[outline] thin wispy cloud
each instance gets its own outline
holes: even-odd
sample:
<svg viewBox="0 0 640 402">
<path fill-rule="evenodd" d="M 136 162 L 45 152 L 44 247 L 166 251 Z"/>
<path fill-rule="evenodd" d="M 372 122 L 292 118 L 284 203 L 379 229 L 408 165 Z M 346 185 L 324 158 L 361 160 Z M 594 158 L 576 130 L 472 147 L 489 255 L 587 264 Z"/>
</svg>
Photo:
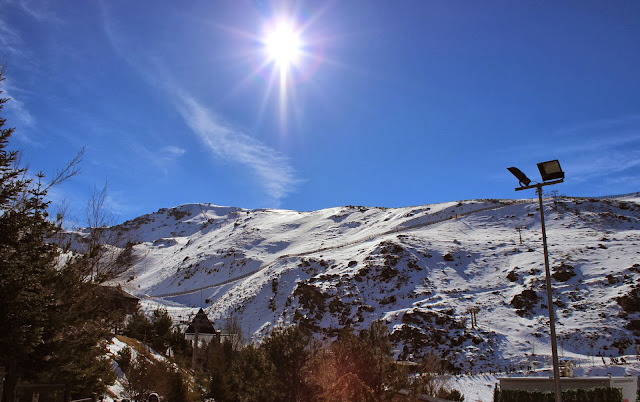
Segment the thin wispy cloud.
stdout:
<svg viewBox="0 0 640 402">
<path fill-rule="evenodd" d="M 27 134 L 25 129 L 33 128 L 36 124 L 36 120 L 24 103 L 13 95 L 13 91 L 10 80 L 6 78 L 2 86 L 3 92 L 1 96 L 5 98 L 10 98 L 10 101 L 4 104 L 5 110 L 11 122 L 12 127 L 20 128 L 14 134 L 14 138 L 29 144 L 35 144 L 35 141 Z"/>
<path fill-rule="evenodd" d="M 137 152 L 145 158 L 152 165 L 156 167 L 156 171 L 161 173 L 162 177 L 166 178 L 169 175 L 171 167 L 186 153 L 186 149 L 171 145 L 164 146 L 159 149 L 150 149 L 145 145 L 137 142 L 134 147 L 138 150 Z"/>
<path fill-rule="evenodd" d="M 555 135 L 559 137 L 566 138 L 571 140 L 570 144 L 561 145 L 557 148 L 557 152 L 564 153 L 589 152 L 626 147 L 631 144 L 640 143 L 640 115 L 630 115 L 612 119 L 600 120 L 586 124 L 558 131 Z"/>
<path fill-rule="evenodd" d="M 10 102 L 5 103 L 5 106 L 8 112 L 11 116 L 13 120 L 17 121 L 20 126 L 25 127 L 33 127 L 35 124 L 35 120 L 33 116 L 22 101 L 13 96 L 9 89 L 3 87 L 3 92 L 2 96 L 7 98 L 11 98 Z"/>
<path fill-rule="evenodd" d="M 23 37 L 23 33 L 14 21 L 10 19 L 10 12 L 0 13 L 0 62 L 6 63 L 11 71 L 13 65 L 19 65 L 19 69 L 29 71 L 33 73 L 38 71 L 39 60 L 35 57 L 31 48 L 26 45 Z M 11 8 L 42 24 L 60 24 L 61 20 L 49 9 L 50 3 L 45 2 L 6 0 L 0 0 L 0 10 L 7 10 Z"/>
<path fill-rule="evenodd" d="M 128 51 L 128 43 L 121 35 L 117 26 L 112 22 L 106 3 L 101 3 L 102 17 L 106 36 L 112 47 L 120 57 L 140 73 L 151 86 L 164 88 L 168 92 L 184 122 L 206 148 L 214 159 L 229 161 L 243 166 L 257 179 L 258 185 L 266 193 L 274 207 L 279 207 L 282 199 L 292 192 L 300 181 L 296 176 L 295 171 L 287 157 L 229 123 L 214 111 L 201 104 L 195 97 L 181 89 L 176 77 L 167 70 L 166 63 L 151 57 L 146 59 L 138 53 Z M 163 151 L 165 157 L 176 159 L 186 151 L 180 148 L 165 147 Z"/>
<path fill-rule="evenodd" d="M 35 72 L 37 63 L 25 42 L 19 29 L 14 26 L 6 13 L 0 13 L 0 68 L 4 69 L 4 80 L 2 84 L 2 96 L 12 100 L 5 104 L 5 109 L 14 126 L 21 128 L 31 128 L 35 126 L 36 120 L 22 99 L 18 94 L 24 94 L 24 90 L 12 82 L 12 72 L 14 68 L 27 71 Z M 0 0 L 0 9 L 7 9 L 11 7 L 16 7 L 31 18 L 42 17 L 41 13 L 37 13 L 31 8 L 33 4 L 22 1 L 8 0 Z M 34 142 L 23 130 L 19 130 L 15 138 L 33 144 Z"/>
<path fill-rule="evenodd" d="M 173 161 L 178 158 L 182 156 L 186 153 L 186 150 L 182 148 L 175 146 L 164 146 L 161 150 L 162 158 L 166 161 Z"/>
<path fill-rule="evenodd" d="M 574 126 L 555 130 L 551 136 L 532 136 L 536 141 L 515 147 L 507 147 L 499 151 L 511 155 L 516 155 L 513 163 L 529 172 L 532 178 L 537 176 L 535 169 L 535 163 L 551 159 L 559 159 L 566 174 L 566 183 L 576 185 L 576 189 L 588 184 L 591 189 L 596 188 L 604 194 L 613 194 L 620 188 L 626 188 L 640 182 L 640 121 L 640 115 L 632 114 L 609 119 L 597 120 Z M 496 177 L 511 179 L 511 177 L 501 172 Z"/>
<path fill-rule="evenodd" d="M 567 164 L 563 164 L 564 170 L 571 175 L 571 179 L 576 182 L 591 182 L 605 178 L 607 181 L 612 180 L 616 180 L 623 175 L 628 174 L 630 170 L 640 168 L 640 151 L 621 152 L 617 151 L 604 150 L 597 154 L 591 154 L 578 157 L 573 157 Z"/>
<path fill-rule="evenodd" d="M 640 115 L 631 115 L 614 119 L 602 120 L 558 132 L 558 135 L 564 138 L 563 144 L 555 149 L 558 157 L 567 161 L 565 169 L 570 169 L 572 179 L 579 182 L 592 180 L 606 176 L 610 177 L 623 175 L 633 169 L 640 167 Z"/>
<path fill-rule="evenodd" d="M 60 23 L 62 21 L 52 10 L 50 1 L 38 0 L 1 0 L 0 4 L 11 5 L 18 7 L 25 13 L 36 20 L 42 22 L 44 21 Z"/>
<path fill-rule="evenodd" d="M 202 105 L 191 96 L 183 93 L 178 93 L 176 105 L 185 122 L 198 137 L 214 157 L 236 162 L 249 168 L 258 179 L 260 184 L 276 204 L 291 192 L 299 181 L 296 177 L 294 171 L 287 158 L 276 151 L 243 132 L 228 125 L 219 117 Z"/>
<path fill-rule="evenodd" d="M 21 54 L 22 52 L 19 45 L 22 41 L 20 36 L 16 30 L 11 27 L 7 21 L 0 17 L 0 46 L 3 50 L 3 53 L 7 53 L 7 55 L 2 55 L 3 58 L 9 55 Z"/>
<path fill-rule="evenodd" d="M 121 140 L 124 147 L 130 151 L 126 154 L 125 158 L 135 154 L 136 159 L 142 162 L 140 167 L 136 170 L 137 174 L 142 174 L 155 179 L 165 179 L 169 176 L 171 171 L 179 161 L 179 159 L 187 153 L 186 149 L 173 145 L 166 145 L 162 146 L 152 145 L 139 141 L 132 137 L 128 137 Z M 115 170 L 119 170 L 119 166 L 116 164 L 111 167 Z"/>
</svg>

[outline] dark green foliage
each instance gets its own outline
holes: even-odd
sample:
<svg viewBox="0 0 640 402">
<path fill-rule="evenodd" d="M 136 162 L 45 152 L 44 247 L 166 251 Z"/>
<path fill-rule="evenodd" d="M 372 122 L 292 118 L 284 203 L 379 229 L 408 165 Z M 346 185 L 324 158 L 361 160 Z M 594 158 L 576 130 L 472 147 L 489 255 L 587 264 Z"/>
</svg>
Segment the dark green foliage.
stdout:
<svg viewBox="0 0 640 402">
<path fill-rule="evenodd" d="M 300 305 L 312 314 L 316 313 L 320 318 L 326 309 L 325 303 L 329 296 L 316 286 L 305 282 L 300 282 L 292 294 L 298 297 Z"/>
<path fill-rule="evenodd" d="M 107 311 L 108 307 L 103 304 L 105 300 L 100 298 L 99 286 L 64 277 L 70 274 L 67 269 L 59 272 L 57 287 L 55 293 L 57 312 L 52 312 L 44 332 L 43 343 L 36 349 L 23 373 L 30 376 L 35 381 L 43 383 L 66 383 L 77 397 L 90 395 L 94 392 L 101 392 L 117 378 L 112 370 L 110 361 L 104 358 L 109 331 L 113 324 Z M 67 286 L 75 282 L 75 288 Z"/>
<path fill-rule="evenodd" d="M 283 401 L 291 401 L 306 400 L 305 395 L 309 394 L 309 386 L 306 380 L 308 367 L 308 363 L 312 356 L 311 343 L 311 336 L 294 326 L 283 328 L 278 328 L 271 333 L 264 341 L 261 345 L 261 349 L 266 353 L 266 356 L 273 366 L 275 376 L 274 381 L 278 384 L 278 388 L 283 390 Z"/>
<path fill-rule="evenodd" d="M 273 402 L 282 400 L 285 390 L 278 388 L 276 380 L 276 371 L 275 367 L 269 360 L 266 353 L 260 346 L 249 345 L 242 350 L 239 355 L 237 361 L 233 368 L 233 373 L 235 393 L 235 400 L 246 402 L 255 401 Z"/>
<path fill-rule="evenodd" d="M 434 386 L 427 390 L 409 382 L 406 370 L 395 362 L 391 353 L 392 347 L 386 326 L 382 321 L 375 321 L 368 329 L 355 333 L 351 328 L 343 329 L 336 340 L 327 348 L 322 348 L 303 330 L 295 326 L 275 329 L 258 344 L 251 344 L 241 349 L 235 349 L 229 342 L 217 343 L 213 342 L 201 350 L 205 357 L 202 368 L 208 386 L 206 396 L 217 401 L 306 401 L 311 402 L 358 401 L 365 402 L 397 400 L 396 390 L 414 388 L 414 394 L 428 392 L 434 396 L 446 397 L 454 401 L 463 401 L 464 397 L 458 391 Z"/>
<path fill-rule="evenodd" d="M 451 401 L 462 402 L 464 402 L 464 396 L 457 390 L 448 390 L 443 388 L 442 387 L 436 395 L 436 397 L 444 399 Z"/>
<path fill-rule="evenodd" d="M 346 373 L 335 381 L 325 392 L 323 395 L 323 400 L 335 402 L 367 402 L 375 400 L 375 396 L 370 388 L 354 373 Z"/>
<path fill-rule="evenodd" d="M 164 309 L 156 309 L 152 314 L 151 319 L 148 319 L 142 312 L 137 311 L 130 315 L 123 331 L 124 335 L 138 340 L 149 345 L 158 352 L 166 355 L 167 350 L 171 348 L 176 355 L 183 356 L 190 355 L 192 350 L 179 328 L 173 326 L 173 322 L 168 312 Z"/>
<path fill-rule="evenodd" d="M 50 221 L 47 210 L 50 204 L 46 199 L 48 187 L 76 174 L 74 163 L 78 162 L 78 157 L 47 185 L 42 174 L 36 174 L 34 179 L 29 178 L 27 170 L 15 166 L 19 154 L 6 150 L 13 129 L 3 128 L 7 120 L 0 118 L 0 321 L 4 327 L 0 334 L 0 363 L 7 371 L 4 386 L 3 401 L 12 400 L 18 377 L 25 383 L 63 383 L 68 385 L 72 397 L 85 397 L 94 392 L 101 392 L 116 378 L 109 364 L 103 357 L 106 353 L 106 336 L 123 315 L 97 284 L 86 283 L 80 258 L 72 259 L 63 265 L 58 264 L 59 248 L 50 242 L 60 229 L 61 220 Z M 8 99 L 0 99 L 0 109 Z M 0 82 L 4 78 L 0 69 Z"/>
<path fill-rule="evenodd" d="M 126 378 L 125 387 L 125 391 L 133 400 L 144 401 L 149 393 L 154 392 L 164 395 L 170 392 L 169 375 L 169 368 L 167 364 L 148 357 L 138 351 L 138 355 L 136 359 L 131 362 L 127 370 L 124 371 Z"/>
<path fill-rule="evenodd" d="M 202 352 L 206 357 L 203 359 L 202 370 L 206 374 L 208 385 L 208 392 L 207 396 L 217 401 L 232 400 L 234 392 L 233 363 L 238 354 L 234 350 L 231 341 L 226 340 L 222 343 L 212 342 L 205 346 Z"/>
<path fill-rule="evenodd" d="M 601 387 L 588 389 L 573 389 L 562 391 L 562 398 L 563 402 L 623 402 L 623 395 L 621 390 L 617 388 Z M 555 397 L 553 392 L 526 391 L 520 390 L 498 390 L 494 391 L 494 402 L 555 402 Z"/>
<path fill-rule="evenodd" d="M 161 395 L 163 400 L 174 402 L 181 402 L 191 400 L 189 396 L 189 390 L 185 376 L 181 370 L 177 369 L 175 365 L 156 360 L 147 350 L 137 347 L 137 355 L 135 359 L 132 359 L 131 350 L 128 346 L 121 350 L 116 359 L 122 371 L 124 372 L 126 381 L 124 383 L 125 393 L 134 400 L 147 400 L 147 397 L 150 393 L 155 392 Z"/>
<path fill-rule="evenodd" d="M 136 260 L 136 258 L 133 250 L 134 242 L 128 241 L 125 245 L 121 252 L 117 255 L 115 263 L 119 267 L 123 267 L 127 268 L 132 266 Z"/>
<path fill-rule="evenodd" d="M 119 368 L 125 373 L 129 368 L 132 360 L 132 351 L 130 347 L 123 347 L 117 354 L 115 358 L 116 363 L 117 363 Z"/>
<path fill-rule="evenodd" d="M 39 182 L 34 188 L 31 180 L 26 178 L 27 169 L 18 169 L 14 165 L 19 154 L 5 150 L 14 130 L 3 128 L 7 119 L 0 118 L 0 310 L 0 320 L 3 324 L 3 330 L 0 336 L 0 364 L 6 367 L 8 371 L 3 399 L 8 400 L 16 385 L 18 373 L 42 342 L 49 317 L 53 309 L 54 289 L 45 285 L 45 279 L 50 275 L 56 276 L 54 265 L 57 254 L 55 247 L 45 243 L 45 239 L 54 234 L 56 226 L 46 219 L 48 203 L 44 199 L 45 192 Z M 0 101 L 0 111 L 8 99 L 3 98 Z"/>
<path fill-rule="evenodd" d="M 173 360 L 178 362 L 182 366 L 187 368 L 190 363 L 193 350 L 191 346 L 189 341 L 185 339 L 184 335 L 178 327 L 173 327 L 168 339 L 168 345 L 171 349 L 173 353 Z M 190 362 L 187 365 L 186 362 Z"/>
<path fill-rule="evenodd" d="M 139 311 L 131 315 L 128 319 L 126 326 L 123 331 L 124 335 L 138 340 L 144 343 L 149 343 L 152 338 L 153 334 L 153 325 L 149 319 L 145 317 L 143 313 Z"/>
<path fill-rule="evenodd" d="M 138 311 L 131 315 L 123 332 L 128 336 L 153 347 L 157 352 L 164 353 L 170 348 L 173 352 L 171 364 L 158 360 L 150 355 L 147 346 L 141 347 L 136 347 L 137 356 L 134 358 L 131 347 L 122 348 L 115 357 L 115 361 L 126 376 L 125 390 L 128 395 L 135 399 L 146 400 L 146 396 L 152 392 L 158 392 L 165 401 L 188 401 L 190 397 L 185 375 L 177 367 L 188 367 L 191 361 L 192 348 L 179 329 L 173 326 L 172 321 L 166 310 L 158 309 L 153 312 L 151 321 Z"/>
<path fill-rule="evenodd" d="M 356 334 L 350 329 L 345 329 L 341 331 L 337 339 L 331 346 L 328 353 L 321 354 L 316 362 L 316 367 L 314 372 L 323 374 L 319 381 L 319 385 L 323 392 L 321 400 L 348 400 L 352 399 L 364 401 L 381 401 L 392 400 L 395 394 L 394 390 L 400 389 L 407 386 L 406 375 L 400 366 L 396 365 L 391 354 L 391 344 L 389 340 L 387 328 L 382 321 L 374 321 L 368 329 Z"/>
<path fill-rule="evenodd" d="M 167 393 L 163 395 L 163 399 L 170 402 L 183 402 L 190 401 L 188 390 L 184 376 L 180 371 L 176 369 L 170 368 L 168 371 L 168 389 Z"/>
<path fill-rule="evenodd" d="M 170 345 L 173 326 L 173 322 L 166 309 L 156 309 L 152 315 L 152 323 L 153 339 L 151 346 L 157 351 L 164 354 Z"/>
<path fill-rule="evenodd" d="M 276 328 L 260 345 L 249 345 L 237 351 L 229 341 L 218 344 L 212 344 L 207 347 L 208 362 L 204 364 L 209 379 L 210 387 L 209 396 L 217 400 L 264 401 L 313 401 L 313 386 L 310 381 L 309 364 L 315 353 L 310 336 L 297 327 Z"/>
</svg>

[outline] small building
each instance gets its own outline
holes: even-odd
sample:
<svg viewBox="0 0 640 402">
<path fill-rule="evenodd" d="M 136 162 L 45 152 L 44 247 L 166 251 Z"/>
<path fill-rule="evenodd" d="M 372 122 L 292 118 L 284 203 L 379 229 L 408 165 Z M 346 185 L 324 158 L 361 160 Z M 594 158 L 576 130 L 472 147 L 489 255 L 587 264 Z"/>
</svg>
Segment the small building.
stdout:
<svg viewBox="0 0 640 402">
<path fill-rule="evenodd" d="M 126 312 L 131 313 L 135 312 L 138 308 L 139 298 L 125 291 L 120 285 L 116 286 L 110 286 L 102 285 L 97 288 L 96 291 L 103 300 L 109 300 L 108 305 Z"/>
<path fill-rule="evenodd" d="M 620 388 L 623 393 L 623 400 L 626 402 L 635 401 L 638 387 L 638 377 L 597 377 L 560 377 L 560 384 L 561 390 L 576 389 L 588 389 L 600 387 L 607 387 Z M 553 377 L 510 377 L 506 378 L 499 378 L 501 390 L 518 390 L 548 392 L 552 392 L 555 390 Z"/>
<path fill-rule="evenodd" d="M 190 341 L 193 347 L 192 364 L 192 368 L 194 368 L 201 364 L 201 357 L 198 349 L 205 344 L 211 343 L 213 341 L 220 343 L 220 333 L 216 331 L 211 322 L 202 308 L 200 308 L 196 315 L 185 331 L 185 338 Z"/>
<path fill-rule="evenodd" d="M 195 342 L 199 345 L 203 343 L 209 343 L 213 340 L 220 342 L 220 332 L 215 330 L 213 325 L 202 308 L 200 308 L 196 315 L 185 331 L 185 339 Z"/>
</svg>

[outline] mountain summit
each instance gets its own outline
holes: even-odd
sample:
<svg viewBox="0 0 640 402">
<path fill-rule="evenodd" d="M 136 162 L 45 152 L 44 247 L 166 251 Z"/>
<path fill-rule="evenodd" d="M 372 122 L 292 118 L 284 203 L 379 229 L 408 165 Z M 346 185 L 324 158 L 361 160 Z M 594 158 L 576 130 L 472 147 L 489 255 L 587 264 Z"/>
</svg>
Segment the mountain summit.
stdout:
<svg viewBox="0 0 640 402">
<path fill-rule="evenodd" d="M 418 359 L 431 352 L 448 360 L 457 370 L 467 372 L 501 370 L 540 363 L 550 354 L 541 234 L 537 200 L 472 200 L 401 208 L 348 206 L 308 212 L 268 209 L 250 210 L 206 204 L 190 204 L 162 210 L 104 230 L 105 238 L 119 238 L 111 246 L 130 249 L 130 266 L 113 281 L 142 298 L 145 308 L 166 307 L 176 321 L 202 307 L 214 321 L 233 315 L 239 319 L 244 332 L 257 339 L 273 326 L 295 324 L 314 331 L 320 339 L 333 338 L 342 327 L 366 328 L 374 319 L 383 319 L 388 325 L 400 359 Z M 597 198 L 547 198 L 544 203 L 559 343 L 563 355 L 578 358 L 632 354 L 640 340 L 640 194 L 621 197 Z"/>
</svg>

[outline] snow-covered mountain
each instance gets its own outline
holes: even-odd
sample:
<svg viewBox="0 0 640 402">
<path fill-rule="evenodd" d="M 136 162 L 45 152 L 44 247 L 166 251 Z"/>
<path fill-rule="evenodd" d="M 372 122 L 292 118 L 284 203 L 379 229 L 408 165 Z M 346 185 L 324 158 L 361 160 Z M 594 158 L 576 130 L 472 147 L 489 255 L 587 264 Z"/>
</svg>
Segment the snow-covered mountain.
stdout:
<svg viewBox="0 0 640 402">
<path fill-rule="evenodd" d="M 239 318 L 246 334 L 257 338 L 274 325 L 296 323 L 311 329 L 321 338 L 332 338 L 342 326 L 367 327 L 372 320 L 384 318 L 398 346 L 398 359 L 417 359 L 430 351 L 445 358 L 461 371 L 478 372 L 543 365 L 550 355 L 542 241 L 537 199 L 523 200 L 475 200 L 390 209 L 350 206 L 307 212 L 267 209 L 249 210 L 205 204 L 192 204 L 156 211 L 107 230 L 133 243 L 134 264 L 114 281 L 141 298 L 146 309 L 165 306 L 178 322 L 201 306 L 214 321 L 233 315 Z M 557 320 L 557 330 L 561 354 L 587 362 L 595 355 L 615 356 L 635 354 L 640 335 L 640 193 L 622 197 L 545 199 L 545 216 Z"/>
</svg>

